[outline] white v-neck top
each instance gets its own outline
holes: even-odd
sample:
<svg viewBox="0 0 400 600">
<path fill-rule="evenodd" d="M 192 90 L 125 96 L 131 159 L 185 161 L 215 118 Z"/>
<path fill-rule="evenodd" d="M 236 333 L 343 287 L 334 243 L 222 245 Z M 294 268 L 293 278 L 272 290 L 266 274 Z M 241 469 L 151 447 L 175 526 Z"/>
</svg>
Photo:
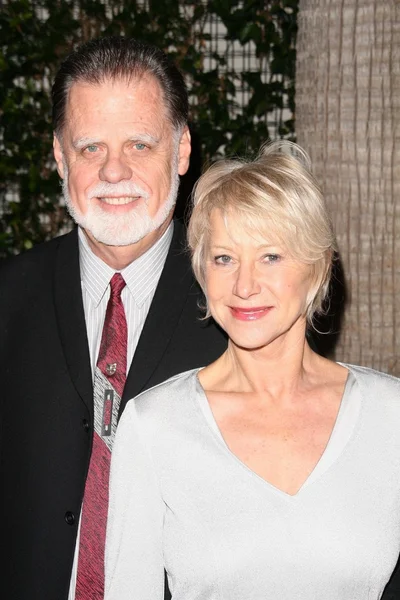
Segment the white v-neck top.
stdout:
<svg viewBox="0 0 400 600">
<path fill-rule="evenodd" d="M 118 427 L 112 458 L 109 519 L 106 552 L 106 600 L 163 600 L 164 568 L 167 572 L 173 600 L 378 600 L 396 564 L 400 549 L 400 380 L 367 369 L 345 365 L 350 372 L 334 429 L 321 459 L 296 495 L 288 495 L 262 479 L 239 460 L 225 444 L 211 411 L 195 370 L 181 374 L 142 394 L 128 404 Z"/>
</svg>

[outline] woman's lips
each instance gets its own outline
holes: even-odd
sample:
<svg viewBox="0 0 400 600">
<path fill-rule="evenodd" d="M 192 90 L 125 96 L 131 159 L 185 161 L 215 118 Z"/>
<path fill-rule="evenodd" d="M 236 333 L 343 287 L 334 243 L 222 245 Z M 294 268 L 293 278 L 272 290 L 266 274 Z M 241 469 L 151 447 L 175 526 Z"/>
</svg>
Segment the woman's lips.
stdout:
<svg viewBox="0 0 400 600">
<path fill-rule="evenodd" d="M 230 310 L 233 317 L 239 320 L 248 321 L 254 321 L 262 318 L 271 311 L 273 307 L 269 306 L 257 307 L 246 308 L 242 307 L 232 307 L 231 305 Z"/>
</svg>

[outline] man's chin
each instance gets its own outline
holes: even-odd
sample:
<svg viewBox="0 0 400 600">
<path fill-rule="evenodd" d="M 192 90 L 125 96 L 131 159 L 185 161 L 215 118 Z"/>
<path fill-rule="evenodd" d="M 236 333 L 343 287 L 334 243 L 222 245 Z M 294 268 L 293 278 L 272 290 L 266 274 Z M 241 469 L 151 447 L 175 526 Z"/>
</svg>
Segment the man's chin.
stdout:
<svg viewBox="0 0 400 600">
<path fill-rule="evenodd" d="M 130 230 L 129 234 L 124 235 L 119 231 L 114 234 L 112 233 L 104 233 L 86 229 L 86 231 L 92 239 L 98 243 L 111 247 L 124 247 L 128 246 L 133 245 L 139 242 L 151 232 L 149 231 L 144 231 L 133 235 Z"/>
<path fill-rule="evenodd" d="M 142 214 L 141 211 L 136 211 L 133 218 L 133 214 L 110 218 L 108 214 L 106 219 L 104 212 L 94 214 L 90 211 L 85 215 L 71 208 L 70 213 L 75 221 L 86 233 L 93 243 L 111 247 L 125 247 L 134 245 L 140 242 L 155 231 L 160 229 L 164 230 L 172 217 L 174 206 L 173 202 L 168 202 L 166 207 L 153 218 L 146 214 Z"/>
<path fill-rule="evenodd" d="M 121 247 L 133 245 L 139 242 L 150 233 L 155 229 L 151 220 L 142 218 L 140 223 L 138 218 L 134 224 L 132 221 L 128 223 L 122 219 L 112 224 L 108 223 L 95 222 L 86 216 L 80 215 L 81 218 L 75 220 L 80 227 L 85 231 L 87 235 L 93 242 L 112 247 Z"/>
</svg>

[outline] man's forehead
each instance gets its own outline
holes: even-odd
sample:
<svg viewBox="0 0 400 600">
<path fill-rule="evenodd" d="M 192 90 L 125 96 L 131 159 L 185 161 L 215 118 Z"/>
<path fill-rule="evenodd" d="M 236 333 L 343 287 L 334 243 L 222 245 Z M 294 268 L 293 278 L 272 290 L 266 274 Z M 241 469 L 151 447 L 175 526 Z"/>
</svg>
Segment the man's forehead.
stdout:
<svg viewBox="0 0 400 600">
<path fill-rule="evenodd" d="M 105 77 L 98 81 L 79 80 L 72 83 L 68 92 L 68 104 L 77 96 L 90 97 L 96 94 L 114 94 L 128 95 L 136 92 L 140 90 L 153 97 L 163 100 L 163 92 L 160 84 L 154 76 L 148 73 L 127 77 Z"/>
<path fill-rule="evenodd" d="M 147 74 L 129 79 L 105 79 L 99 82 L 78 81 L 73 83 L 70 88 L 67 100 L 65 117 L 69 126 L 83 128 L 96 121 L 113 122 L 120 120 L 143 122 L 146 131 L 146 126 L 154 127 L 165 126 L 166 109 L 160 84 L 153 76 Z"/>
</svg>

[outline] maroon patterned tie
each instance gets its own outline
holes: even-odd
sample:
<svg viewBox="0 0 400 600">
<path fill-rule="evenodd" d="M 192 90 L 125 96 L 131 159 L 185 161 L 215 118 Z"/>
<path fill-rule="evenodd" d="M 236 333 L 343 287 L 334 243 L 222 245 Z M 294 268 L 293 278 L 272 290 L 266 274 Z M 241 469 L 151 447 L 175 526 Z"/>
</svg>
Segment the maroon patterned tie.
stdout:
<svg viewBox="0 0 400 600">
<path fill-rule="evenodd" d="M 93 445 L 88 475 L 86 482 L 81 521 L 77 579 L 75 600 L 104 600 L 104 550 L 108 502 L 108 485 L 111 451 L 114 437 L 119 406 L 126 379 L 127 359 L 127 324 L 120 293 L 126 284 L 120 273 L 115 273 L 110 282 L 111 292 L 107 307 L 101 342 L 94 380 L 94 424 Z"/>
</svg>

